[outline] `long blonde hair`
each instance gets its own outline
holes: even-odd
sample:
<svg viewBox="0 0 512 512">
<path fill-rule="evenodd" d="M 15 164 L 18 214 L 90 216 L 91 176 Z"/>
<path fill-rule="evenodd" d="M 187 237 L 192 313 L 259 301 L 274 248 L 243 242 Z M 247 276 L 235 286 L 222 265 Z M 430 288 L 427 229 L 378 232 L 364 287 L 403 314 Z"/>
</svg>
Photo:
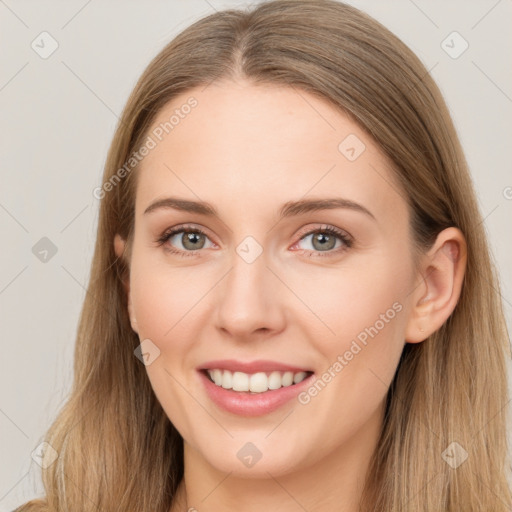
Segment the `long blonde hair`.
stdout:
<svg viewBox="0 0 512 512">
<path fill-rule="evenodd" d="M 508 477 L 506 352 L 508 339 L 497 280 L 464 154 L 440 91 L 419 59 L 390 31 L 356 8 L 331 0 L 279 0 L 262 3 L 249 10 L 225 10 L 199 20 L 176 37 L 153 59 L 136 85 L 126 105 L 109 150 L 103 180 L 107 184 L 143 142 L 156 115 L 164 105 L 179 94 L 221 78 L 243 77 L 255 83 L 291 86 L 327 100 L 366 130 L 392 162 L 410 208 L 416 248 L 427 249 L 441 230 L 454 225 L 466 235 L 468 260 L 460 301 L 445 325 L 422 344 L 406 344 L 387 397 L 386 412 L 381 437 L 371 463 L 361 506 L 361 511 L 499 512 L 512 509 Z M 58 452 L 59 458 L 42 473 L 46 496 L 21 506 L 18 511 L 111 511 L 168 512 L 183 474 L 183 441 L 155 397 L 143 365 L 133 354 L 140 342 L 130 325 L 123 282 L 130 261 L 116 258 L 113 243 L 115 233 L 130 241 L 134 226 L 135 168 L 102 194 L 96 244 L 88 288 L 79 323 L 74 364 L 74 380 L 70 396 L 44 439 Z M 456 468 L 446 462 L 446 454 L 463 448 L 468 458 Z"/>
</svg>

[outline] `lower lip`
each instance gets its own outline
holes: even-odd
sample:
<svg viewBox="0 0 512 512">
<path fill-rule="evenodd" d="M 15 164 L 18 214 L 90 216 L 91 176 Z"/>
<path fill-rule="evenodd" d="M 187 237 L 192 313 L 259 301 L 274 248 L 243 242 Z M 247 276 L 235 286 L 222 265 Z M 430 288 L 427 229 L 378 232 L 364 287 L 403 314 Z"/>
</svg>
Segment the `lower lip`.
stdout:
<svg viewBox="0 0 512 512">
<path fill-rule="evenodd" d="M 207 377 L 203 371 L 198 371 L 199 375 L 203 382 L 207 393 L 211 400 L 219 407 L 231 413 L 241 416 L 251 417 L 258 416 L 270 413 L 276 410 L 294 398 L 311 383 L 311 379 L 314 374 L 310 375 L 300 383 L 285 387 L 260 393 L 238 392 L 218 386 Z"/>
</svg>

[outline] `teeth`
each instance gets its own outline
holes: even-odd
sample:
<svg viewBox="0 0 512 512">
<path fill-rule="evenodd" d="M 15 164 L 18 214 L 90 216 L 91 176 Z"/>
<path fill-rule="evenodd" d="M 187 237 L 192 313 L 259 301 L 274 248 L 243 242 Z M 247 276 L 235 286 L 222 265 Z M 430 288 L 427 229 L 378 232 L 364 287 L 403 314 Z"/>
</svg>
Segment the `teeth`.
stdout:
<svg viewBox="0 0 512 512">
<path fill-rule="evenodd" d="M 222 379 L 221 386 L 226 389 L 232 389 L 233 385 L 232 380 L 232 373 L 230 372 L 224 372 L 222 376 Z"/>
<path fill-rule="evenodd" d="M 222 376 L 222 371 L 218 369 L 214 369 L 216 370 L 213 370 L 213 375 L 211 372 L 210 375 L 215 383 L 216 385 L 221 386 L 222 384 L 223 377 Z"/>
<path fill-rule="evenodd" d="M 306 372 L 300 372 L 293 375 L 293 383 L 296 384 L 300 383 L 301 382 L 306 378 L 307 374 Z"/>
<path fill-rule="evenodd" d="M 260 393 L 285 387 L 300 383 L 308 376 L 308 372 L 300 372 L 294 373 L 290 371 L 283 372 L 275 371 L 268 374 L 264 372 L 260 372 L 253 374 L 247 374 L 243 372 L 232 372 L 227 370 L 217 369 L 207 370 L 211 379 L 216 385 L 225 389 L 231 389 L 235 391 L 244 392 Z"/>
<path fill-rule="evenodd" d="M 241 372 L 234 372 L 232 376 L 232 389 L 235 391 L 249 391 L 249 375 Z M 223 378 L 223 384 L 224 382 L 224 377 Z"/>
<path fill-rule="evenodd" d="M 282 380 L 281 373 L 277 371 L 274 371 L 269 375 L 268 380 L 268 388 L 272 390 L 279 389 L 282 385 Z"/>
<path fill-rule="evenodd" d="M 249 390 L 252 392 L 259 393 L 264 392 L 268 390 L 268 379 L 265 373 L 261 372 L 260 373 L 252 374 L 249 379 Z"/>
</svg>

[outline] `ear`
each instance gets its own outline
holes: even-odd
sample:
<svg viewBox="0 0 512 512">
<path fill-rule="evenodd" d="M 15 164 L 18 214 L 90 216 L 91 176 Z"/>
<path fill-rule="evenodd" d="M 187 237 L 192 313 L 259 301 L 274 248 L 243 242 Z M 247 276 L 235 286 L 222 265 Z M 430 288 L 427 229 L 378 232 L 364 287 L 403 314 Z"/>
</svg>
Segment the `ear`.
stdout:
<svg viewBox="0 0 512 512">
<path fill-rule="evenodd" d="M 425 255 L 421 258 L 419 272 L 420 285 L 414 290 L 411 313 L 406 329 L 405 342 L 416 343 L 423 341 L 440 328 L 452 313 L 460 297 L 467 259 L 467 246 L 464 236 L 460 230 L 454 227 L 450 227 L 439 233 L 434 244 Z"/>
<path fill-rule="evenodd" d="M 138 329 L 137 322 L 133 308 L 131 296 L 130 286 L 129 279 L 129 274 L 128 272 L 125 280 L 123 280 L 123 286 L 127 295 L 128 311 L 132 328 L 138 334 Z M 124 253 L 126 246 L 126 241 L 117 233 L 114 238 L 114 249 L 116 256 L 122 260 L 126 261 Z"/>
</svg>

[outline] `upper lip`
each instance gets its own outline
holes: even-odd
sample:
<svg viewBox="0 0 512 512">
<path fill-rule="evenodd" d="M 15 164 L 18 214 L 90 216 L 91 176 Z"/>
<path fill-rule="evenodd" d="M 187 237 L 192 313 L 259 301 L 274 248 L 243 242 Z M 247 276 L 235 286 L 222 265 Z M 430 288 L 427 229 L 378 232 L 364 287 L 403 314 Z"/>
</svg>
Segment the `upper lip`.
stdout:
<svg viewBox="0 0 512 512">
<path fill-rule="evenodd" d="M 224 359 L 226 360 L 216 360 L 207 362 L 198 367 L 199 370 L 205 370 L 222 369 L 234 372 L 238 371 L 249 374 L 261 372 L 266 372 L 279 371 L 283 372 L 290 371 L 295 373 L 302 372 L 312 372 L 312 370 L 307 369 L 274 361 L 266 360 L 258 360 L 247 362 L 241 361 Z"/>
</svg>

